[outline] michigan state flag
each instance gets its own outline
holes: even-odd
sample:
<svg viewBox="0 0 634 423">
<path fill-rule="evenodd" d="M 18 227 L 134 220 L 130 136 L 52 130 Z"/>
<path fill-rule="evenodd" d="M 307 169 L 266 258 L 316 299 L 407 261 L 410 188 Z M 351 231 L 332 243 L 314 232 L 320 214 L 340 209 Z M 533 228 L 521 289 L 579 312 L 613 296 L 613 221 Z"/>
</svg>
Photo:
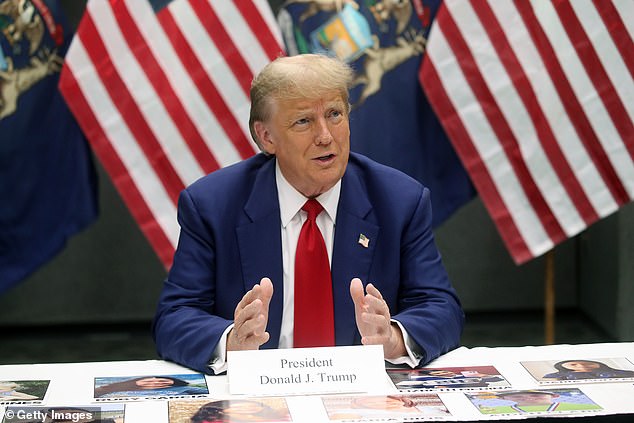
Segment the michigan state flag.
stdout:
<svg viewBox="0 0 634 423">
<path fill-rule="evenodd" d="M 377 161 L 404 171 L 430 188 L 434 213 L 433 220 L 434 226 L 440 224 L 458 208 L 475 195 L 474 189 L 460 161 L 426 99 L 418 78 L 419 69 L 423 60 L 429 29 L 439 1 L 350 0 L 330 1 L 287 0 L 276 14 L 289 55 L 310 52 L 332 54 L 351 64 L 355 71 L 356 77 L 351 94 L 351 149 L 368 156 Z"/>
<path fill-rule="evenodd" d="M 92 222 L 97 216 L 96 191 L 96 177 L 87 145 L 78 126 L 69 112 L 57 88 L 63 58 L 71 37 L 62 21 L 61 10 L 57 2 L 48 0 L 0 0 L 0 293 L 22 280 L 61 250 L 68 238 Z"/>
</svg>

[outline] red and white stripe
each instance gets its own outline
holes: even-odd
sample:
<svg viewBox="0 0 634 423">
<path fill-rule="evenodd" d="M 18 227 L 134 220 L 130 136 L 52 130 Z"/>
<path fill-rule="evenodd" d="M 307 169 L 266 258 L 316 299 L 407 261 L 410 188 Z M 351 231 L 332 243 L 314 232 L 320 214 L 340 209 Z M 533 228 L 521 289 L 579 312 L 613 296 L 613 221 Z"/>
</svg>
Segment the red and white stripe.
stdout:
<svg viewBox="0 0 634 423">
<path fill-rule="evenodd" d="M 634 199 L 634 25 L 634 2 L 629 0 L 477 1 L 445 0 L 435 19 L 419 76 L 432 105 L 469 173 L 512 256 L 518 264 L 538 256 Z"/>
<path fill-rule="evenodd" d="M 179 229 L 176 219 L 177 198 L 181 190 L 201 176 L 250 156 L 257 151 L 248 131 L 249 89 L 252 78 L 263 66 L 283 52 L 281 37 L 267 0 L 214 1 L 210 0 L 175 0 L 156 14 L 147 0 L 90 0 L 67 55 L 60 82 L 60 88 L 69 106 L 128 207 L 164 265 L 169 268 L 178 239 Z"/>
</svg>

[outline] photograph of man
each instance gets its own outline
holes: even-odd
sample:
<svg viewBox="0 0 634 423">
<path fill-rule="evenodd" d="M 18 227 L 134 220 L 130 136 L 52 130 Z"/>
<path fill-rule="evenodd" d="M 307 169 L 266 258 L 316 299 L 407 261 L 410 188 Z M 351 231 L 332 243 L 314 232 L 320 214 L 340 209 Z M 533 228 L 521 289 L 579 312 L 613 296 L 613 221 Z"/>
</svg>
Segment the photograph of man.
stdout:
<svg viewBox="0 0 634 423">
<path fill-rule="evenodd" d="M 533 390 L 489 392 L 474 394 L 466 394 L 482 414 L 515 414 L 538 413 L 542 414 L 557 413 L 573 413 L 577 411 L 599 410 L 603 409 L 578 389 Z"/>
<path fill-rule="evenodd" d="M 178 218 L 181 229 L 173 264 L 164 284 L 153 325 L 153 333 L 159 356 L 202 372 L 219 373 L 226 370 L 226 351 L 236 350 L 369 344 L 382 345 L 385 359 L 395 364 L 422 365 L 458 346 L 465 317 L 433 239 L 430 191 L 407 175 L 350 151 L 350 107 L 347 94 L 353 78 L 352 68 L 337 59 L 311 54 L 278 58 L 266 66 L 252 81 L 249 128 L 262 153 L 201 178 L 183 191 L 179 197 Z"/>
<path fill-rule="evenodd" d="M 387 369 L 387 373 L 396 387 L 400 390 L 431 389 L 491 388 L 511 387 L 509 383 L 497 370 L 494 366 L 472 366 L 469 367 L 431 368 L 409 369 Z"/>
</svg>

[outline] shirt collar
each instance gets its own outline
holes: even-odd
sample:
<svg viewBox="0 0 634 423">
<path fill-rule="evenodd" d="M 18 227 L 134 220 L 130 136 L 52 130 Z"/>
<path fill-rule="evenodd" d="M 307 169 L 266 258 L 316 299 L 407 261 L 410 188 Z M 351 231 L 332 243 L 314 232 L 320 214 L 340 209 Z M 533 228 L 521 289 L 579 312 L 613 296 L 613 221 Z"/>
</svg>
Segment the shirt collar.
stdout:
<svg viewBox="0 0 634 423">
<path fill-rule="evenodd" d="M 308 199 L 298 191 L 286 180 L 281 171 L 279 164 L 276 159 L 276 180 L 280 210 L 281 222 L 283 227 L 286 227 Z M 341 187 L 341 180 L 339 180 L 332 188 L 315 198 L 323 207 L 333 224 L 335 223 L 337 210 Z"/>
</svg>

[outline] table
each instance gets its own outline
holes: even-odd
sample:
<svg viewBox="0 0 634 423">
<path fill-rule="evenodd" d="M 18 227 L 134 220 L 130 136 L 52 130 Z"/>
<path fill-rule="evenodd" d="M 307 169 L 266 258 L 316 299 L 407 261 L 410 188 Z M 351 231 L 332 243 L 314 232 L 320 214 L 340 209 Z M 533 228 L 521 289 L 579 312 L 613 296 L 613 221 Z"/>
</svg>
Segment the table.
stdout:
<svg viewBox="0 0 634 423">
<path fill-rule="evenodd" d="M 435 360 L 426 367 L 446 367 L 494 365 L 509 382 L 512 390 L 523 390 L 577 388 L 601 407 L 601 411 L 584 412 L 570 418 L 606 422 L 631 421 L 634 416 L 634 380 L 622 379 L 617 382 L 574 383 L 562 382 L 546 386 L 539 383 L 527 370 L 525 362 L 556 361 L 570 359 L 580 360 L 607 359 L 621 358 L 634 364 L 634 343 L 594 344 L 485 348 L 459 348 Z M 138 361 L 10 365 L 0 366 L 0 381 L 27 381 L 50 380 L 47 392 L 40 405 L 44 407 L 57 406 L 85 406 L 100 407 L 106 404 L 125 404 L 125 423 L 147 422 L 168 423 L 169 402 L 195 401 L 189 399 L 171 398 L 112 400 L 108 402 L 97 402 L 94 397 L 95 378 L 129 378 L 134 376 L 163 375 L 197 375 L 193 371 L 173 363 L 158 360 Z M 469 399 L 462 390 L 436 392 L 451 414 L 443 416 L 429 416 L 425 419 L 448 421 L 468 421 L 485 420 L 508 421 L 520 418 L 529 418 L 533 421 L 545 420 L 544 414 L 491 416 L 482 414 Z M 293 421 L 306 422 L 330 421 L 323 405 L 322 396 L 291 396 L 283 397 Z M 226 375 L 214 376 L 202 376 L 210 392 L 199 399 L 206 402 L 216 399 L 237 399 L 230 394 Z M 381 388 L 386 395 L 396 395 L 398 391 L 386 374 L 385 385 Z M 5 402 L 0 408 L 0 413 L 4 413 L 8 406 L 13 410 L 31 405 L 27 403 L 9 405 Z M 373 421 L 393 421 L 384 416 Z M 560 416 L 557 422 L 568 420 Z"/>
</svg>

